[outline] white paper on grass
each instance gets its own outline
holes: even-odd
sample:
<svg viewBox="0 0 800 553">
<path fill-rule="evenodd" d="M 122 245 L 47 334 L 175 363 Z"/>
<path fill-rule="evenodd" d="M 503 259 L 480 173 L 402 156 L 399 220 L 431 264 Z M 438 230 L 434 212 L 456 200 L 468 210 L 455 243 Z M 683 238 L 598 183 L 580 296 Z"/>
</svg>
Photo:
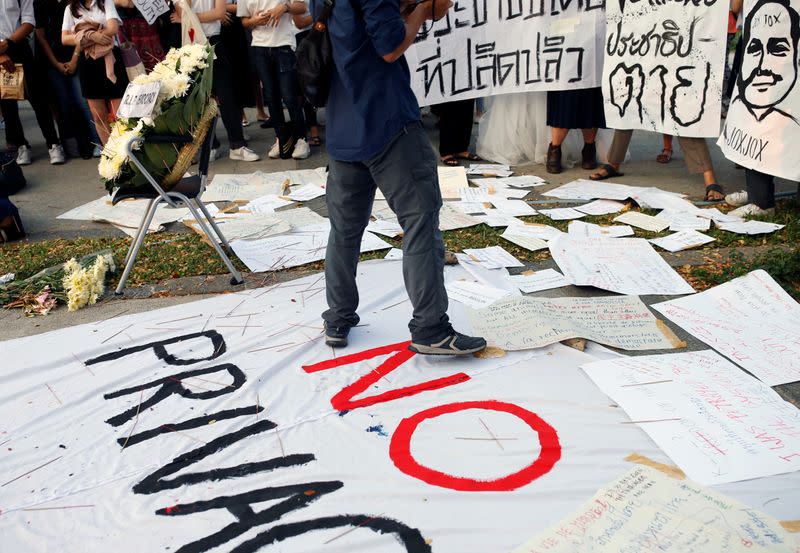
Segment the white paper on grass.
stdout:
<svg viewBox="0 0 800 553">
<path fill-rule="evenodd" d="M 631 198 L 633 194 L 642 190 L 643 188 L 605 181 L 601 182 L 592 181 L 587 179 L 579 179 L 542 193 L 543 196 L 553 197 L 568 200 L 582 200 L 605 199 L 622 201 Z"/>
<path fill-rule="evenodd" d="M 711 350 L 696 352 L 628 358 L 592 363 L 582 366 L 588 376 L 640 426 L 689 477 L 704 484 L 732 482 L 800 470 L 800 410 L 784 400 L 770 387 L 748 375 L 726 359 Z"/>
<path fill-rule="evenodd" d="M 609 296 L 582 298 L 552 298 L 524 297 L 502 300 L 482 309 L 468 311 L 473 331 L 486 338 L 488 342 L 507 350 L 519 350 L 536 348 L 571 338 L 585 338 L 603 344 L 628 350 L 675 349 L 679 340 L 663 325 L 657 324 L 657 320 L 637 296 Z"/>
<path fill-rule="evenodd" d="M 629 211 L 614 218 L 613 221 L 633 226 L 651 232 L 660 232 L 666 229 L 670 226 L 670 222 L 660 218 L 644 214 L 640 212 L 633 211 Z"/>
<path fill-rule="evenodd" d="M 403 250 L 396 248 L 391 248 L 384 258 L 386 260 L 402 260 L 403 256 Z"/>
<path fill-rule="evenodd" d="M 325 195 L 325 189 L 313 184 L 305 184 L 292 188 L 290 193 L 286 197 L 292 200 L 302 202 L 309 201 L 318 197 Z"/>
<path fill-rule="evenodd" d="M 537 211 L 524 201 L 513 199 L 510 200 L 495 198 L 490 199 L 490 201 L 493 206 L 500 212 L 506 215 L 515 217 L 518 216 L 532 216 L 537 214 Z"/>
<path fill-rule="evenodd" d="M 693 296 L 655 304 L 654 308 L 680 327 L 740 365 L 768 385 L 773 386 L 800 380 L 800 305 L 793 299 L 764 270 L 758 270 Z"/>
<path fill-rule="evenodd" d="M 482 223 L 494 228 L 501 227 L 507 227 L 522 222 L 512 216 L 503 213 L 496 209 L 485 210 L 485 215 L 477 215 L 473 217 L 478 223 Z"/>
<path fill-rule="evenodd" d="M 671 295 L 689 294 L 694 292 L 693 288 L 674 270 L 663 259 L 646 240 L 638 238 L 616 238 L 582 237 L 568 234 L 564 234 L 550 241 L 548 245 L 552 256 L 565 276 L 572 284 L 590 286 L 623 294 L 636 295 L 658 294 Z"/>
<path fill-rule="evenodd" d="M 708 218 L 716 223 L 738 223 L 743 222 L 742 218 L 720 212 L 717 208 L 706 208 L 704 209 L 700 209 L 695 213 L 700 217 Z"/>
<path fill-rule="evenodd" d="M 397 222 L 385 220 L 377 220 L 375 221 L 370 221 L 367 226 L 366 230 L 373 233 L 382 235 L 393 238 L 403 234 L 403 229 Z"/>
<path fill-rule="evenodd" d="M 516 286 L 524 293 L 533 293 L 545 290 L 568 286 L 570 283 L 566 280 L 562 274 L 552 269 L 545 269 L 538 271 L 527 271 L 524 273 L 516 275 L 508 275 L 506 278 Z"/>
<path fill-rule="evenodd" d="M 656 215 L 657 218 L 669 221 L 670 225 L 669 230 L 673 231 L 696 230 L 698 231 L 710 229 L 711 220 L 707 218 L 701 217 L 694 212 L 677 211 L 669 209 L 665 209 Z"/>
<path fill-rule="evenodd" d="M 586 216 L 587 215 L 573 208 L 566 207 L 564 208 L 542 209 L 538 210 L 540 214 L 544 215 L 553 220 L 567 220 L 578 219 Z"/>
<path fill-rule="evenodd" d="M 298 266 L 325 259 L 330 228 L 331 224 L 327 223 L 300 228 L 290 233 L 257 240 L 235 240 L 230 243 L 238 258 L 253 272 L 271 271 Z M 385 242 L 370 232 L 365 232 L 362 238 L 360 252 L 365 252 L 384 249 L 390 249 L 391 245 Z"/>
<path fill-rule="evenodd" d="M 452 199 L 459 198 L 461 190 L 468 187 L 468 181 L 466 175 L 466 171 L 464 167 L 437 167 L 440 190 L 443 198 Z"/>
<path fill-rule="evenodd" d="M 547 248 L 547 242 L 539 238 L 515 232 L 518 230 L 518 226 L 509 226 L 501 235 L 502 238 L 530 251 L 536 251 Z"/>
<path fill-rule="evenodd" d="M 463 249 L 464 253 L 468 255 L 472 260 L 486 268 L 491 269 L 510 267 L 523 267 L 524 265 L 512 255 L 500 246 L 492 246 L 490 247 L 475 249 Z"/>
<path fill-rule="evenodd" d="M 256 240 L 286 233 L 292 231 L 292 225 L 287 221 L 272 214 L 250 213 L 231 213 L 214 215 L 214 220 L 220 230 L 229 242 L 236 240 Z M 204 237 L 205 235 L 196 223 L 193 217 L 183 221 L 185 225 Z"/>
<path fill-rule="evenodd" d="M 546 184 L 546 181 L 540 177 L 533 175 L 522 175 L 516 176 L 498 178 L 497 181 L 498 181 L 505 185 L 518 188 L 530 188 Z"/>
<path fill-rule="evenodd" d="M 455 301 L 472 308 L 482 308 L 488 306 L 501 299 L 512 295 L 506 290 L 500 289 L 485 285 L 478 282 L 465 280 L 460 280 L 448 282 L 445 286 L 449 300 Z"/>
<path fill-rule="evenodd" d="M 599 199 L 583 205 L 577 206 L 574 209 L 588 215 L 599 216 L 618 212 L 623 210 L 627 206 L 624 203 L 612 200 Z"/>
<path fill-rule="evenodd" d="M 460 198 L 461 202 L 474 203 L 482 203 L 489 202 L 490 198 L 490 192 L 488 189 L 479 187 L 468 187 L 460 190 Z"/>
<path fill-rule="evenodd" d="M 125 553 L 175 550 L 222 530 L 235 520 L 225 508 L 167 516 L 155 514 L 162 508 L 248 493 L 270 487 L 296 486 L 300 493 L 313 483 L 339 482 L 338 489 L 242 536 L 226 538 L 218 549 L 229 550 L 276 526 L 348 514 L 357 522 L 328 530 L 320 529 L 281 541 L 280 548 L 297 553 L 329 549 L 343 552 L 398 553 L 397 536 L 358 526 L 368 517 L 392 519 L 435 544 L 435 550 L 475 553 L 507 551 L 562 518 L 629 466 L 623 459 L 633 451 L 661 460 L 667 459 L 636 426 L 621 424 L 626 418 L 578 369 L 594 358 L 561 345 L 530 352 L 509 352 L 501 359 L 411 357 L 392 372 L 378 378 L 373 371 L 396 354 L 405 355 L 411 312 L 399 264 L 380 261 L 359 264 L 360 314 L 363 325 L 351 330 L 349 346 L 335 355 L 322 342 L 320 313 L 326 309 L 323 274 L 138 314 L 124 314 L 102 323 L 81 325 L 0 344 L 5 359 L 0 414 L 4 433 L 3 483 L 53 461 L 4 487 L 0 530 L 4 550 L 84 552 L 90 536 L 93 550 Z M 538 478 L 504 492 L 465 492 L 434 485 L 402 472 L 392 460 L 388 448 L 402 421 L 429 409 L 471 401 L 489 401 L 517 407 L 543 421 L 538 432 L 509 412 L 473 408 L 429 418 L 414 432 L 411 451 L 417 462 L 447 474 L 485 481 L 511 475 L 536 461 L 545 443 L 552 468 Z M 197 460 L 165 480 L 252 463 L 288 461 L 280 468 L 164 488 L 149 494 L 134 493 L 131 488 L 181 455 Z M 331 405 L 332 397 L 361 378 L 374 378 L 374 383 L 353 397 L 356 401 L 459 374 L 454 382 L 341 413 Z M 139 392 L 137 386 L 180 378 L 182 388 L 204 398 L 174 394 L 142 411 L 134 424 L 136 406 L 160 390 L 160 383 Z M 306 366 L 397 343 L 390 353 L 312 373 L 302 370 Z M 129 435 L 200 418 L 199 426 L 164 432 L 144 441 L 121 446 Z M 181 360 L 200 360 L 186 365 L 169 365 L 146 344 L 169 340 L 165 352 Z M 453 302 L 448 312 L 456 328 L 469 329 L 463 306 Z M 227 436 L 228 444 L 202 459 L 190 452 Z M 784 481 L 759 488 L 751 498 L 753 502 L 773 499 L 776 485 L 788 489 Z M 446 267 L 445 282 L 468 277 L 461 267 Z M 84 361 L 138 347 L 117 359 L 83 365 Z M 218 335 L 225 347 L 214 346 L 206 336 L 178 339 L 201 331 Z M 116 428 L 104 421 L 132 409 L 128 420 Z M 269 420 L 278 426 L 258 433 L 247 428 Z M 502 440 L 502 450 L 488 435 L 479 418 Z M 244 412 L 230 419 L 214 415 L 235 408 Z M 309 461 L 290 465 L 288 455 L 305 455 Z M 558 434 L 556 447 L 543 433 L 546 427 Z M 106 399 L 105 395 L 132 388 L 130 393 Z M 284 498 L 253 506 L 257 512 Z M 184 372 L 217 369 L 207 374 L 184 375 Z M 323 543 L 355 527 L 326 547 Z M 243 375 L 234 382 L 227 368 Z M 90 505 L 69 510 L 52 507 Z"/>
<path fill-rule="evenodd" d="M 568 226 L 568 234 L 589 237 L 609 237 L 614 238 L 634 235 L 633 229 L 629 226 L 625 225 L 603 226 L 576 220 L 570 222 Z"/>
<path fill-rule="evenodd" d="M 682 196 L 682 194 L 671 192 L 651 187 L 649 188 L 642 188 L 634 191 L 631 196 L 639 205 L 642 209 L 667 209 L 695 213 L 701 210 Z"/>
<path fill-rule="evenodd" d="M 694 230 L 683 230 L 667 236 L 648 240 L 652 243 L 667 251 L 676 252 L 697 247 L 715 241 L 715 239 L 711 237 Z"/>
<path fill-rule="evenodd" d="M 719 223 L 717 224 L 718 228 L 725 231 L 734 233 L 752 235 L 771 233 L 784 228 L 784 225 L 760 221 L 751 220 L 747 221 L 737 222 Z"/>
<path fill-rule="evenodd" d="M 149 201 L 145 199 L 125 200 L 113 205 L 109 197 L 105 196 L 72 209 L 58 216 L 57 219 L 74 220 L 81 220 L 110 223 L 118 227 L 125 227 L 124 232 L 129 233 L 135 233 L 148 208 Z M 177 221 L 190 214 L 189 208 L 172 208 L 162 202 L 157 208 L 154 216 L 148 228 L 148 232 L 156 232 L 163 229 L 165 224 Z"/>
<path fill-rule="evenodd" d="M 457 209 L 462 212 L 468 214 L 485 214 L 486 210 L 492 209 L 490 204 L 482 202 L 469 202 L 462 201 L 458 202 L 448 202 L 453 208 Z"/>
<path fill-rule="evenodd" d="M 212 201 L 251 201 L 267 195 L 283 195 L 287 188 L 292 183 L 287 172 L 275 173 L 256 172 L 251 174 L 216 174 L 203 193 L 203 200 L 207 202 Z"/>
<path fill-rule="evenodd" d="M 504 179 L 498 178 L 481 178 L 472 180 L 472 181 L 479 189 L 485 191 L 489 199 L 495 198 L 512 199 L 521 199 L 525 197 L 529 194 L 529 190 L 512 187 L 504 183 Z"/>
<path fill-rule="evenodd" d="M 244 210 L 248 210 L 253 213 L 272 213 L 281 208 L 295 204 L 291 201 L 274 194 L 268 194 L 252 200 L 241 209 Z"/>
<path fill-rule="evenodd" d="M 564 233 L 553 226 L 535 223 L 529 223 L 517 220 L 515 220 L 513 225 L 508 226 L 507 231 L 515 235 L 533 238 L 538 238 L 542 240 L 548 241 Z"/>
<path fill-rule="evenodd" d="M 446 231 L 471 227 L 480 224 L 480 221 L 476 218 L 463 212 L 452 205 L 458 202 L 443 202 L 442 206 L 439 213 L 439 230 Z"/>
<path fill-rule="evenodd" d="M 786 531 L 775 518 L 694 482 L 678 480 L 645 466 L 634 467 L 600 490 L 577 510 L 546 531 L 514 549 L 512 553 L 571 553 L 582 552 L 609 553 L 656 550 L 666 553 L 696 553 L 711 552 L 744 553 L 794 553 L 800 545 L 800 539 Z"/>
</svg>

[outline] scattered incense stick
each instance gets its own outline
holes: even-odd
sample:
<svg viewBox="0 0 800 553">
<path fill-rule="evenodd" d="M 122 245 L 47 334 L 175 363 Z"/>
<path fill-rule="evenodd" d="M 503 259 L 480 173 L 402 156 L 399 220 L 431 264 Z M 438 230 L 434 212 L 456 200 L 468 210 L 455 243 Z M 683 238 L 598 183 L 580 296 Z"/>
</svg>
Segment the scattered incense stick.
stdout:
<svg viewBox="0 0 800 553">
<path fill-rule="evenodd" d="M 53 389 L 49 384 L 45 383 L 45 384 L 48 389 L 58 402 L 61 405 L 63 405 L 63 403 L 56 394 Z"/>
<path fill-rule="evenodd" d="M 204 441 L 189 434 L 179 430 L 169 425 L 162 425 L 162 427 L 185 436 L 193 440 L 204 444 L 208 444 L 209 442 Z"/>
<path fill-rule="evenodd" d="M 226 317 L 228 317 L 239 307 L 247 300 L 245 300 L 244 299 L 239 303 L 227 313 Z"/>
<path fill-rule="evenodd" d="M 46 507 L 26 508 L 20 510 L 22 511 L 33 511 L 56 510 L 67 509 L 88 508 L 92 508 L 96 506 L 92 504 L 87 505 L 73 505 L 50 507 Z"/>
<path fill-rule="evenodd" d="M 209 315 L 201 330 L 201 333 L 204 332 L 213 315 Z"/>
<path fill-rule="evenodd" d="M 291 348 L 294 347 L 307 344 L 318 340 L 322 338 L 322 334 L 321 336 L 307 340 L 306 342 L 302 342 L 295 344 L 289 347 L 276 350 L 276 352 L 281 352 Z"/>
<path fill-rule="evenodd" d="M 284 448 L 278 429 L 276 428 L 275 432 L 281 451 L 281 457 L 286 457 Z"/>
<path fill-rule="evenodd" d="M 184 329 L 163 327 L 157 328 L 151 327 L 147 327 L 143 329 L 145 330 L 152 331 L 181 331 Z"/>
<path fill-rule="evenodd" d="M 198 314 L 198 315 L 187 317 L 182 318 L 173 320 L 156 323 L 156 325 L 168 324 L 169 323 L 177 322 L 194 319 L 197 318 L 202 317 L 202 314 Z"/>
<path fill-rule="evenodd" d="M 380 515 L 369 517 L 360 523 L 342 533 L 339 534 L 328 540 L 323 543 L 323 545 L 327 545 L 335 540 L 340 538 L 351 532 L 355 531 L 357 529 L 382 516 L 383 516 L 383 512 Z"/>
<path fill-rule="evenodd" d="M 144 390 L 141 390 L 140 395 L 140 400 L 138 404 L 134 421 L 130 431 L 123 444 L 121 450 L 124 450 L 133 433 L 133 432 L 136 427 L 138 423 L 141 405 L 142 403 Z"/>
<path fill-rule="evenodd" d="M 231 388 L 235 388 L 235 386 L 212 380 L 206 379 L 199 377 L 195 376 L 191 376 L 186 379 L 195 379 L 200 380 L 204 382 L 210 383 L 225 387 Z"/>
<path fill-rule="evenodd" d="M 253 353 L 262 351 L 269 350 L 285 346 L 291 345 L 294 343 L 282 343 L 284 344 L 280 344 L 252 350 L 246 352 L 249 353 Z"/>
<path fill-rule="evenodd" d="M 242 331 L 242 335 L 241 335 L 243 338 L 248 327 L 251 317 L 252 316 L 248 315 L 243 328 Z M 259 327 L 262 325 L 255 325 Z"/>
<path fill-rule="evenodd" d="M 244 328 L 242 329 L 251 328 L 262 328 L 263 325 L 217 325 L 217 328 Z"/>
<path fill-rule="evenodd" d="M 218 317 L 219 319 L 232 318 L 238 318 L 251 316 L 255 316 L 260 314 L 262 313 L 248 313 L 246 314 L 232 315 L 230 316 Z"/>
<path fill-rule="evenodd" d="M 625 385 L 620 386 L 622 387 L 633 387 L 647 385 L 664 383 L 673 382 L 673 380 L 659 380 L 661 381 L 656 381 L 637 383 Z"/>
<path fill-rule="evenodd" d="M 481 441 L 515 441 L 519 438 L 499 438 L 501 437 L 493 438 L 488 438 L 466 437 L 455 437 L 453 438 L 458 440 Z"/>
<path fill-rule="evenodd" d="M 505 450 L 501 442 L 497 438 L 488 426 L 483 420 L 483 419 L 479 417 L 479 420 L 495 442 L 496 442 L 501 449 L 501 450 Z"/>
<path fill-rule="evenodd" d="M 108 321 L 130 311 L 130 308 L 123 310 L 112 316 L 106 319 L 104 319 L 100 321 L 95 322 L 94 325 L 98 325 L 100 324 Z"/>
<path fill-rule="evenodd" d="M 668 418 L 664 419 L 643 420 L 633 421 L 622 421 L 621 424 L 632 424 L 651 423 L 655 422 L 674 421 L 678 421 L 683 420 L 680 418 Z"/>
<path fill-rule="evenodd" d="M 209 391 L 217 391 L 210 388 L 205 387 L 200 385 L 189 382 L 185 382 L 185 380 L 180 379 L 173 377 L 171 377 L 168 379 L 179 383 L 183 385 L 184 383 L 188 386 L 197 388 L 202 390 Z"/>
<path fill-rule="evenodd" d="M 30 474 L 58 460 L 64 456 L 60 456 L 34 468 L 29 471 L 6 482 L 0 486 L 3 487 Z"/>
<path fill-rule="evenodd" d="M 256 407 L 255 414 L 256 420 L 258 420 L 260 409 L 259 400 L 259 396 L 257 393 L 256 398 Z"/>
<path fill-rule="evenodd" d="M 86 363 L 82 361 L 73 353 L 71 353 L 71 354 L 76 361 L 84 366 L 85 369 L 93 376 L 95 376 L 95 374 L 89 367 Z"/>
<path fill-rule="evenodd" d="M 104 344 L 113 338 L 121 334 L 126 330 L 132 326 L 133 326 L 133 324 L 129 324 L 128 326 L 120 330 L 114 334 L 110 336 L 101 342 L 101 344 Z"/>
<path fill-rule="evenodd" d="M 383 308 L 380 310 L 384 311 L 392 308 L 402 304 L 410 300 L 407 298 L 399 302 Z"/>
</svg>

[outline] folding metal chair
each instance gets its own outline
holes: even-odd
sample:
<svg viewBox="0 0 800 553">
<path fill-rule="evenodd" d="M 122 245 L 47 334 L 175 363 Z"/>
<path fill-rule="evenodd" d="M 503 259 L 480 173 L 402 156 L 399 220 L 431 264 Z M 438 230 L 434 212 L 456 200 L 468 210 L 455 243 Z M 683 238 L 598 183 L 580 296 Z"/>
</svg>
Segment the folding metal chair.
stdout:
<svg viewBox="0 0 800 553">
<path fill-rule="evenodd" d="M 191 136 L 154 135 L 132 140 L 127 147 L 130 160 L 141 171 L 154 190 L 133 190 L 117 189 L 112 197 L 112 206 L 125 199 L 149 199 L 148 207 L 125 258 L 125 267 L 115 293 L 121 295 L 158 206 L 164 203 L 174 208 L 187 207 L 199 226 L 229 270 L 232 276 L 231 285 L 243 284 L 242 274 L 234 265 L 219 242 L 232 254 L 230 245 L 216 224 L 201 200 L 201 196 L 205 189 L 206 185 L 210 154 L 216 121 L 215 116 L 203 141 L 199 158 L 199 171 L 197 175 L 182 178 L 171 190 L 165 191 L 146 169 L 137 157 L 134 147 L 145 142 L 155 144 L 188 144 L 195 139 Z M 211 233 L 212 228 L 219 240 Z"/>
</svg>

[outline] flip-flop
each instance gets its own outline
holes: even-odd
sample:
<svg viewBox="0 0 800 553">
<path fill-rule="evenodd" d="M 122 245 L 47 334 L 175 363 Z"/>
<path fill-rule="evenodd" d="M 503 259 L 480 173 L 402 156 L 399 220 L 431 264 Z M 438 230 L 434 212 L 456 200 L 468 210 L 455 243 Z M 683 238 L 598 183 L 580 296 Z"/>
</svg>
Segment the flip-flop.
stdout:
<svg viewBox="0 0 800 553">
<path fill-rule="evenodd" d="M 620 172 L 611 165 L 609 164 L 605 164 L 599 169 L 607 171 L 605 175 L 601 174 L 599 171 L 589 176 L 590 179 L 594 181 L 600 181 L 605 180 L 611 178 L 624 176 L 624 174 Z"/>
<path fill-rule="evenodd" d="M 453 156 L 447 156 L 441 159 L 442 164 L 446 165 L 444 166 L 454 167 L 459 165 L 459 162 L 457 158 Z"/>
<path fill-rule="evenodd" d="M 664 148 L 660 154 L 656 157 L 656 161 L 663 164 L 669 163 L 671 161 L 673 150 L 668 148 Z"/>
<path fill-rule="evenodd" d="M 720 203 L 724 201 L 724 191 L 722 187 L 715 183 L 713 183 L 705 186 L 705 194 L 704 201 L 712 203 Z M 722 197 L 717 199 L 713 199 L 709 197 L 709 192 L 716 192 L 722 195 Z"/>
<path fill-rule="evenodd" d="M 455 159 L 461 160 L 474 161 L 482 161 L 482 158 L 476 154 L 472 153 L 468 153 L 467 155 L 457 155 L 456 154 Z"/>
<path fill-rule="evenodd" d="M 322 143 L 320 137 L 316 136 L 312 136 L 308 138 L 307 143 L 311 146 L 321 146 Z"/>
</svg>

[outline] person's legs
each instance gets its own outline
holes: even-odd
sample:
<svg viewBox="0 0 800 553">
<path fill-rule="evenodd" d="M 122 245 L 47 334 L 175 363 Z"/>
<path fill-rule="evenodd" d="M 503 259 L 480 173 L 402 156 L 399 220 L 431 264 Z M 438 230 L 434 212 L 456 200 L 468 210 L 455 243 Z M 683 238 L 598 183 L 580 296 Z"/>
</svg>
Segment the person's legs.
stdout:
<svg viewBox="0 0 800 553">
<path fill-rule="evenodd" d="M 70 88 L 69 96 L 74 104 L 82 115 L 88 128 L 89 138 L 90 142 L 95 145 L 100 145 L 101 141 L 96 130 L 91 111 L 87 102 L 82 96 L 80 85 L 80 81 L 77 76 L 73 76 L 68 79 L 68 84 Z"/>
<path fill-rule="evenodd" d="M 5 124 L 5 134 L 7 145 L 10 149 L 16 149 L 22 146 L 29 146 L 27 142 L 19 115 L 17 100 L 0 100 L 0 108 Z"/>
<path fill-rule="evenodd" d="M 581 130 L 584 142 L 584 145 L 582 149 L 582 158 L 581 167 L 586 170 L 591 170 L 597 168 L 597 161 L 596 146 L 595 142 L 598 129 L 596 128 L 582 128 Z"/>
<path fill-rule="evenodd" d="M 762 209 L 771 209 L 775 207 L 775 190 L 774 177 L 752 169 L 745 169 L 746 182 L 748 201 Z"/>
<path fill-rule="evenodd" d="M 656 161 L 660 163 L 668 163 L 671 159 L 673 152 L 673 139 L 672 135 L 668 134 L 663 134 L 662 137 L 663 141 L 663 145 L 662 152 L 656 157 Z"/>
<path fill-rule="evenodd" d="M 110 133 L 110 127 L 108 121 L 108 117 L 109 113 L 108 108 L 108 104 L 106 100 L 98 99 L 87 99 L 88 104 L 92 115 L 96 131 L 98 135 L 101 145 L 105 146 Z"/>
<path fill-rule="evenodd" d="M 590 175 L 591 180 L 602 180 L 616 174 L 625 158 L 632 136 L 634 130 L 627 130 L 615 129 L 611 145 L 607 157 L 607 164 L 613 171 L 613 173 L 608 170 L 606 166 L 603 167 L 598 171 Z"/>
<path fill-rule="evenodd" d="M 585 144 L 592 144 L 595 142 L 598 129 L 596 128 L 585 128 L 581 130 Z"/>
<path fill-rule="evenodd" d="M 561 173 L 563 169 L 562 164 L 562 154 L 561 145 L 566 138 L 569 132 L 568 128 L 550 127 L 551 140 L 548 148 L 546 160 L 546 172 L 553 174 L 557 174 Z"/>
<path fill-rule="evenodd" d="M 241 111 L 234 89 L 235 83 L 232 67 L 223 43 L 216 37 L 212 37 L 211 43 L 215 45 L 216 58 L 213 65 L 213 78 L 212 89 L 219 102 L 219 109 L 222 121 L 228 135 L 230 149 L 235 150 L 247 145 L 244 138 L 240 115 Z"/>
<path fill-rule="evenodd" d="M 356 270 L 359 258 L 361 240 L 370 217 L 376 186 L 368 169 L 363 164 L 343 162 L 330 159 L 329 164 L 329 172 L 326 190 L 326 201 L 331 228 L 327 245 L 325 265 L 326 293 L 328 308 L 322 316 L 328 327 L 339 328 L 348 328 L 357 325 L 360 319 L 356 313 L 359 301 L 359 297 L 356 282 Z"/>
<path fill-rule="evenodd" d="M 551 145 L 560 147 L 563 142 L 566 138 L 569 132 L 569 129 L 550 127 L 551 141 Z"/>
<path fill-rule="evenodd" d="M 300 98 L 299 79 L 297 71 L 297 59 L 295 53 L 288 47 L 275 48 L 274 54 L 277 62 L 280 99 L 286 107 L 289 113 L 292 131 L 292 136 L 295 141 L 306 138 L 306 123 Z"/>
<path fill-rule="evenodd" d="M 52 146 L 60 143 L 55 124 L 48 100 L 48 92 L 49 88 L 41 68 L 34 61 L 33 54 L 26 40 L 14 46 L 13 51 L 9 48 L 9 55 L 15 63 L 22 63 L 25 74 L 25 86 L 27 98 L 33 109 L 39 126 L 47 145 L 48 149 Z"/>
<path fill-rule="evenodd" d="M 421 123 L 412 123 L 400 132 L 382 151 L 365 163 L 368 167 L 374 181 L 378 183 L 390 207 L 394 211 L 403 230 L 403 272 L 406 288 L 413 307 L 413 317 L 409 325 L 413 342 L 446 337 L 453 332 L 447 314 L 448 300 L 444 285 L 443 269 L 444 259 L 444 245 L 439 227 L 439 212 L 442 202 L 438 181 L 436 156 Z M 409 168 L 412 159 L 414 164 Z"/>
<path fill-rule="evenodd" d="M 705 199 L 709 201 L 719 201 L 724 199 L 724 194 L 717 181 L 714 170 L 707 143 L 704 138 L 690 137 L 680 137 L 679 135 L 678 140 L 684 155 L 687 168 L 690 174 L 695 174 L 702 173 L 704 178 L 704 183 L 706 188 L 705 195 Z"/>
</svg>

